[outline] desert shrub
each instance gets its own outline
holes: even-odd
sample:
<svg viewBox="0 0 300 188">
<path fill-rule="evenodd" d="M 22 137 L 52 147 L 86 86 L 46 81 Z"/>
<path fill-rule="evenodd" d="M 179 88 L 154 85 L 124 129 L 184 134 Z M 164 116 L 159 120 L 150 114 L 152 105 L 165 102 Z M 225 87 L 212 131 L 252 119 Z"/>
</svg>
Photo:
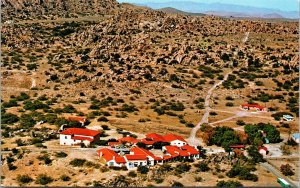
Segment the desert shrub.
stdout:
<svg viewBox="0 0 300 188">
<path fill-rule="evenodd" d="M 296 143 L 295 140 L 290 138 L 289 140 L 288 138 L 287 145 L 294 146 L 298 145 L 297 141 Z"/>
<path fill-rule="evenodd" d="M 39 156 L 37 158 L 38 160 L 43 161 L 45 161 L 43 162 L 47 165 L 52 163 L 52 161 L 46 153 L 45 155 Z"/>
<path fill-rule="evenodd" d="M 131 177 L 136 177 L 137 175 L 135 171 L 130 171 L 129 173 L 128 171 L 128 176 Z"/>
<path fill-rule="evenodd" d="M 141 173 L 142 174 L 147 174 L 149 171 L 148 167 L 144 166 L 139 166 L 137 169 L 137 171 Z"/>
<path fill-rule="evenodd" d="M 96 165 L 94 163 L 90 161 L 86 161 L 84 164 L 85 166 L 90 167 L 94 167 Z"/>
<path fill-rule="evenodd" d="M 38 175 L 35 182 L 38 184 L 45 185 L 50 183 L 53 182 L 53 178 L 45 174 L 41 174 L 39 175 Z"/>
<path fill-rule="evenodd" d="M 18 139 L 14 142 L 18 145 L 16 146 L 23 146 L 24 144 L 22 140 L 20 139 Z"/>
<path fill-rule="evenodd" d="M 32 138 L 31 140 L 31 144 L 33 144 L 42 143 L 43 141 L 39 138 Z"/>
<path fill-rule="evenodd" d="M 229 107 L 233 107 L 235 105 L 231 102 L 227 102 L 225 105 Z"/>
<path fill-rule="evenodd" d="M 131 113 L 131 112 L 140 111 L 134 106 L 136 105 L 130 104 L 132 105 L 124 104 L 123 104 L 121 108 L 118 110 L 123 111 L 125 111 Z"/>
<path fill-rule="evenodd" d="M 41 143 L 38 143 L 34 144 L 34 146 L 39 147 L 47 148 L 47 146 L 45 146 Z"/>
<path fill-rule="evenodd" d="M 157 184 L 159 184 L 163 182 L 165 180 L 161 178 L 156 178 L 154 179 Z"/>
<path fill-rule="evenodd" d="M 185 108 L 183 104 L 184 103 L 178 102 L 176 103 L 171 103 L 170 108 L 171 110 L 176 111 L 183 111 Z"/>
<path fill-rule="evenodd" d="M 102 182 L 97 181 L 93 181 L 93 187 L 105 187 L 100 183 Z"/>
<path fill-rule="evenodd" d="M 203 180 L 203 178 L 199 176 L 195 176 L 194 179 L 196 182 L 202 182 Z"/>
<path fill-rule="evenodd" d="M 181 183 L 176 181 L 175 180 L 171 186 L 172 187 L 183 187 L 185 186 Z"/>
<path fill-rule="evenodd" d="M 101 125 L 102 129 L 105 130 L 110 130 L 110 128 L 106 125 Z"/>
<path fill-rule="evenodd" d="M 174 81 L 178 83 L 181 81 L 177 76 L 176 74 L 171 74 L 169 78 L 169 79 L 170 82 Z"/>
<path fill-rule="evenodd" d="M 75 158 L 77 159 L 73 159 L 72 162 L 71 160 L 69 164 L 75 167 L 79 167 L 83 166 L 86 161 L 86 159 L 81 159 Z"/>
<path fill-rule="evenodd" d="M 66 105 L 65 107 L 64 105 L 63 112 L 66 113 L 75 113 L 78 111 L 71 105 Z"/>
<path fill-rule="evenodd" d="M 214 116 L 218 115 L 217 114 L 217 113 L 213 111 L 208 113 L 211 115 Z"/>
<path fill-rule="evenodd" d="M 24 184 L 32 182 L 34 180 L 28 175 L 18 175 L 17 177 L 17 181 L 20 183 Z"/>
<path fill-rule="evenodd" d="M 231 170 L 227 172 L 227 176 L 231 178 L 237 177 L 241 180 L 251 180 L 256 182 L 257 180 L 258 182 L 258 178 L 257 175 L 251 173 L 250 170 L 252 170 L 243 166 L 235 165 L 234 165 Z"/>
<path fill-rule="evenodd" d="M 23 92 L 16 98 L 18 101 L 23 101 L 31 98 L 30 97 L 30 96 Z"/>
<path fill-rule="evenodd" d="M 190 122 L 185 124 L 186 126 L 187 127 L 192 128 L 196 126 L 192 123 Z"/>
<path fill-rule="evenodd" d="M 48 109 L 50 108 L 49 105 L 45 104 L 42 102 L 38 100 L 30 101 L 31 100 L 27 100 L 25 101 L 24 102 L 24 109 L 26 110 L 30 110 L 32 111 L 40 109 Z"/>
<path fill-rule="evenodd" d="M 2 126 L 4 124 L 11 124 L 15 123 L 19 121 L 19 117 L 17 115 L 10 113 L 2 113 L 1 116 L 1 122 Z"/>
<path fill-rule="evenodd" d="M 17 168 L 18 167 L 12 164 L 13 163 L 8 163 L 8 168 L 11 172 L 11 170 L 16 170 Z"/>
<path fill-rule="evenodd" d="M 218 182 L 216 186 L 219 187 L 243 187 L 243 185 L 238 181 L 233 181 L 231 180 L 227 181 L 221 180 L 223 181 Z"/>
<path fill-rule="evenodd" d="M 288 164 L 284 165 L 281 165 L 280 170 L 285 176 L 291 176 L 295 174 L 293 171 L 292 167 Z"/>
<path fill-rule="evenodd" d="M 226 98 L 224 99 L 229 100 L 234 100 L 234 98 L 230 96 L 226 96 Z"/>
<path fill-rule="evenodd" d="M 181 174 L 185 172 L 187 172 L 191 169 L 191 165 L 190 165 L 186 163 L 180 163 L 182 164 L 178 164 L 175 168 L 175 172 L 178 174 Z"/>
<path fill-rule="evenodd" d="M 153 110 L 159 115 L 161 115 L 165 114 L 165 110 L 160 107 L 157 107 Z"/>
<path fill-rule="evenodd" d="M 103 122 L 108 122 L 109 121 L 106 117 L 102 116 L 103 117 L 98 118 L 98 121 Z"/>
<path fill-rule="evenodd" d="M 173 112 L 169 111 L 165 112 L 166 115 L 173 116 L 177 116 L 177 114 Z"/>
<path fill-rule="evenodd" d="M 143 122 L 152 121 L 148 118 L 142 118 L 137 121 L 139 122 Z"/>
<path fill-rule="evenodd" d="M 61 175 L 60 178 L 62 181 L 70 181 L 71 179 L 69 176 L 65 175 Z"/>
<path fill-rule="evenodd" d="M 16 99 L 12 99 L 7 102 L 4 102 L 2 103 L 2 107 L 7 108 L 18 106 L 19 106 Z"/>
<path fill-rule="evenodd" d="M 208 171 L 209 170 L 211 169 L 209 168 L 207 163 L 203 162 L 199 162 L 199 163 L 193 165 L 197 168 L 197 171 L 204 172 Z"/>
<path fill-rule="evenodd" d="M 236 124 L 242 126 L 246 124 L 243 120 L 237 120 Z"/>
<path fill-rule="evenodd" d="M 69 155 L 64 152 L 58 152 L 54 155 L 59 158 L 64 158 L 68 156 Z"/>
</svg>

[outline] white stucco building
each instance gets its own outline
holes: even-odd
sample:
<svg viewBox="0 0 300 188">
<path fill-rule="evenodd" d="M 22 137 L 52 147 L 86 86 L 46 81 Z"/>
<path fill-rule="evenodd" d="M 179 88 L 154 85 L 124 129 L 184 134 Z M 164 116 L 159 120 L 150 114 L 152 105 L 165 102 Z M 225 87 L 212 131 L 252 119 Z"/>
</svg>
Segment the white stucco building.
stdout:
<svg viewBox="0 0 300 188">
<path fill-rule="evenodd" d="M 90 143 L 100 140 L 100 134 L 102 134 L 98 131 L 80 128 L 69 128 L 65 130 L 63 130 L 60 134 L 60 145 L 67 145 L 71 146 L 76 145 L 83 143 L 87 146 L 88 145 L 90 145 Z"/>
</svg>

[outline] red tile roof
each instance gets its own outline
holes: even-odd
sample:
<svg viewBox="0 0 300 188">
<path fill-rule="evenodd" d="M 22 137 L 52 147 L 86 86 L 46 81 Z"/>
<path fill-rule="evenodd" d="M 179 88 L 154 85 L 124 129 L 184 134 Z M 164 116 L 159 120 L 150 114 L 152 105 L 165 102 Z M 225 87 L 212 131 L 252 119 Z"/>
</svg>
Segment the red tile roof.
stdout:
<svg viewBox="0 0 300 188">
<path fill-rule="evenodd" d="M 130 151 L 134 153 L 136 155 L 144 155 L 152 157 L 154 160 L 162 160 L 162 158 L 160 157 L 155 156 L 153 153 L 143 148 L 135 147 L 133 148 L 131 148 Z"/>
<path fill-rule="evenodd" d="M 145 139 L 142 139 L 138 141 L 141 142 L 145 144 L 146 145 L 152 145 L 156 142 L 154 141 L 150 141 Z"/>
<path fill-rule="evenodd" d="M 129 143 L 134 144 L 139 142 L 139 140 L 135 138 L 127 136 L 128 137 L 121 138 L 117 140 L 120 142 L 125 142 Z"/>
<path fill-rule="evenodd" d="M 199 150 L 198 150 L 194 147 L 187 145 L 183 146 L 180 148 L 184 151 L 186 151 L 191 154 L 194 155 L 200 154 Z"/>
<path fill-rule="evenodd" d="M 156 133 L 150 133 L 146 135 L 146 138 L 148 138 L 156 142 L 164 142 L 165 141 L 163 137 L 163 136 L 160 135 Z"/>
<path fill-rule="evenodd" d="M 145 155 L 132 155 L 126 154 L 125 157 L 127 160 L 147 160 L 147 156 Z"/>
<path fill-rule="evenodd" d="M 92 142 L 94 139 L 87 137 L 78 136 L 74 136 L 72 137 L 71 138 L 71 139 L 78 140 L 86 140 Z"/>
<path fill-rule="evenodd" d="M 102 156 L 106 161 L 107 162 L 113 160 L 115 160 L 116 163 L 126 163 L 126 162 L 125 158 L 118 155 L 118 154 L 111 150 L 106 148 L 101 149 L 97 150 L 98 155 L 100 156 L 100 155 L 102 151 Z"/>
<path fill-rule="evenodd" d="M 177 135 L 171 134 L 165 134 L 167 135 L 163 136 L 164 140 L 168 142 L 171 142 L 175 140 L 179 140 L 183 142 L 186 142 L 182 137 Z"/>
<path fill-rule="evenodd" d="M 257 104 L 243 104 L 240 106 L 245 107 L 251 107 L 261 109 L 262 109 L 266 108 L 262 106 Z"/>
<path fill-rule="evenodd" d="M 245 148 L 247 146 L 243 145 L 234 145 L 230 146 L 230 148 Z"/>
<path fill-rule="evenodd" d="M 78 135 L 89 136 L 93 136 L 93 137 L 98 135 L 99 134 L 101 133 L 98 131 L 88 129 L 78 128 L 69 128 L 65 130 L 60 133 L 60 134 L 69 135 Z"/>
<path fill-rule="evenodd" d="M 82 123 L 86 122 L 87 118 L 83 117 L 73 116 L 69 117 L 66 119 L 73 121 L 84 122 Z"/>
<path fill-rule="evenodd" d="M 164 160 L 172 159 L 174 157 L 169 155 L 164 155 L 163 157 L 163 161 Z"/>
<path fill-rule="evenodd" d="M 121 144 L 120 142 L 108 142 L 109 147 L 110 146 L 113 146 Z"/>
<path fill-rule="evenodd" d="M 178 155 L 183 157 L 190 156 L 190 154 L 186 151 L 182 150 L 176 146 L 165 146 L 167 152 L 171 154 L 173 158 L 174 157 L 178 156 Z"/>
<path fill-rule="evenodd" d="M 124 157 L 119 156 L 115 158 L 116 163 L 126 163 L 126 161 Z"/>
</svg>

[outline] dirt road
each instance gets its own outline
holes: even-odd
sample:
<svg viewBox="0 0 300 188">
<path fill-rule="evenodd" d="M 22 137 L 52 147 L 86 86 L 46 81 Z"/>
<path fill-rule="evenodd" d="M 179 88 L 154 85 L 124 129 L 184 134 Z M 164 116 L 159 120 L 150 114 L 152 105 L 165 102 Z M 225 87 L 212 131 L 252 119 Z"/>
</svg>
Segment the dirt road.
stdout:
<svg viewBox="0 0 300 188">
<path fill-rule="evenodd" d="M 211 87 L 207 93 L 206 97 L 205 98 L 205 105 L 204 103 L 205 108 L 205 112 L 201 120 L 200 121 L 191 131 L 190 138 L 189 136 L 188 141 L 189 145 L 196 146 L 201 144 L 202 142 L 202 140 L 198 139 L 196 139 L 196 134 L 200 127 L 203 123 L 208 123 L 208 121 L 209 113 L 211 109 L 209 105 L 210 101 L 210 98 L 212 94 L 212 92 L 226 80 L 227 80 L 230 73 L 227 73 L 221 81 L 215 84 Z"/>
<path fill-rule="evenodd" d="M 278 170 L 268 163 L 260 163 L 260 167 L 261 166 L 266 169 L 273 174 L 278 177 L 284 179 L 293 187 L 299 187 L 299 183 L 297 184 L 293 181 L 286 177 L 281 174 L 282 173 L 278 171 Z"/>
</svg>

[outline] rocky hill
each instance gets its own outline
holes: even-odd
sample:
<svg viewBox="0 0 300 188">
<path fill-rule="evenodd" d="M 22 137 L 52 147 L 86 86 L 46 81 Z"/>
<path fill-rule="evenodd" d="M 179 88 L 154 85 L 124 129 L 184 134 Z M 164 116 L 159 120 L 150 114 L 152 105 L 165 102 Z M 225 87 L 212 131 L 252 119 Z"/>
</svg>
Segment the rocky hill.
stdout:
<svg viewBox="0 0 300 188">
<path fill-rule="evenodd" d="M 60 17 L 75 17 L 84 15 L 105 14 L 109 14 L 119 6 L 116 0 L 1 0 L 2 14 L 2 21 L 10 20 L 15 19 L 40 19 Z"/>
</svg>

